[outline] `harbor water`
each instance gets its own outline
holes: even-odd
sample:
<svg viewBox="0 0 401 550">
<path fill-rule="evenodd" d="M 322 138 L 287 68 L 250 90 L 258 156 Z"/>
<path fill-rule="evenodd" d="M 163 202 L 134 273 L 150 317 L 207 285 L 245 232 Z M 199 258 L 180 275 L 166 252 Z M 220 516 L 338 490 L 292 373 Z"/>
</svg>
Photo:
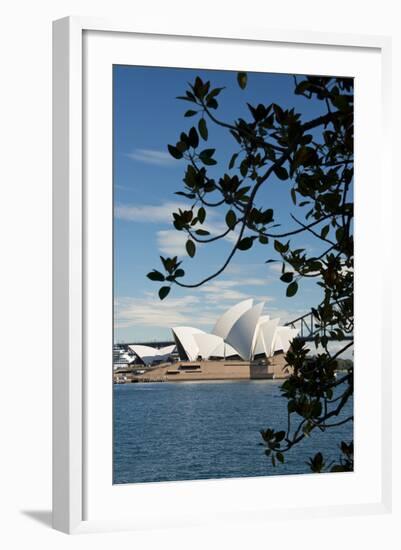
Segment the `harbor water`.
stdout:
<svg viewBox="0 0 401 550">
<path fill-rule="evenodd" d="M 268 428 L 285 429 L 287 422 L 287 400 L 281 396 L 280 389 L 282 381 L 266 380 L 257 381 L 247 380 L 224 382 L 190 382 L 130 384 L 114 385 L 114 440 L 113 475 L 114 483 L 128 483 L 245 477 L 311 473 L 305 461 L 320 450 L 328 462 L 339 458 L 339 445 L 342 440 L 349 442 L 353 437 L 353 422 L 322 432 L 316 430 L 285 455 L 285 463 L 273 467 L 270 459 L 265 455 L 259 430 Z M 347 404 L 344 415 L 352 415 L 352 402 Z"/>
</svg>

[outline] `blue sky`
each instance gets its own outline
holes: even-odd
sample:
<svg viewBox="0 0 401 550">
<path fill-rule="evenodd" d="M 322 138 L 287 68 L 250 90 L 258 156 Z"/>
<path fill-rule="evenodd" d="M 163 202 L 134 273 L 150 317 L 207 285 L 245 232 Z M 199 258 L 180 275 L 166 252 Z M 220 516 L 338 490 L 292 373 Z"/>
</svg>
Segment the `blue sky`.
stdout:
<svg viewBox="0 0 401 550">
<path fill-rule="evenodd" d="M 198 75 L 204 80 L 211 80 L 212 87 L 227 87 L 219 96 L 218 118 L 231 122 L 240 116 L 249 119 L 246 101 L 252 104 L 276 102 L 283 107 L 294 107 L 305 121 L 322 113 L 322 103 L 294 95 L 293 76 L 277 74 L 248 73 L 248 87 L 243 91 L 237 85 L 235 72 L 125 66 L 114 66 L 114 92 L 114 261 L 115 341 L 148 341 L 171 338 L 170 326 L 189 325 L 206 330 L 211 329 L 217 316 L 233 304 L 248 297 L 265 301 L 265 313 L 284 322 L 307 311 L 320 299 L 320 290 L 314 280 L 303 280 L 296 296 L 290 299 L 285 296 L 286 285 L 279 280 L 281 263 L 265 264 L 266 259 L 277 258 L 272 245 L 256 245 L 249 251 L 237 252 L 227 271 L 206 285 L 195 289 L 179 289 L 176 285 L 162 303 L 157 294 L 160 283 L 152 283 L 145 275 L 154 268 L 160 269 L 159 256 L 183 256 L 187 282 L 196 282 L 221 266 L 232 245 L 232 240 L 227 239 L 199 247 L 194 260 L 187 257 L 184 250 L 184 233 L 175 230 L 171 222 L 171 213 L 181 205 L 189 207 L 190 202 L 174 193 L 182 189 L 186 162 L 173 159 L 167 151 L 167 143 L 175 144 L 181 131 L 188 131 L 198 118 L 183 118 L 184 112 L 191 107 L 190 103 L 176 99 Z M 274 209 L 276 223 L 281 223 L 283 229 L 296 227 L 289 216 L 300 209 L 293 206 L 289 195 L 290 183 L 271 178 L 258 196 L 258 205 Z M 209 123 L 209 137 L 206 147 L 215 148 L 218 164 L 208 169 L 211 176 L 224 175 L 231 155 L 235 150 L 235 141 L 228 132 Z M 224 219 L 227 208 L 208 212 L 208 229 L 213 233 L 225 228 Z M 320 245 L 313 236 L 301 234 L 290 241 L 314 254 L 319 254 Z"/>
</svg>

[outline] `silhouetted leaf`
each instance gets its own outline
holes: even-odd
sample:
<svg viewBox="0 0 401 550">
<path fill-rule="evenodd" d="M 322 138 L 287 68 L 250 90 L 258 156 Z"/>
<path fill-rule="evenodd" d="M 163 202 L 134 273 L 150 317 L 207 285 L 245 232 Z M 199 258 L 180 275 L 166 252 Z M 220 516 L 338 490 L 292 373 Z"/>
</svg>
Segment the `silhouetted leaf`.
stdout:
<svg viewBox="0 0 401 550">
<path fill-rule="evenodd" d="M 181 152 L 175 147 L 171 145 L 168 145 L 168 149 L 171 155 L 176 159 L 181 159 L 183 156 Z"/>
<path fill-rule="evenodd" d="M 227 167 L 231 170 L 234 167 L 236 159 L 237 159 L 238 155 L 238 153 L 234 153 L 236 154 L 233 154 L 229 163 L 229 166 Z"/>
<path fill-rule="evenodd" d="M 289 247 L 289 243 L 288 243 L 285 245 L 280 242 L 281 241 L 275 240 L 274 243 L 274 247 L 277 252 L 284 254 L 288 251 Z"/>
<path fill-rule="evenodd" d="M 282 166 L 277 166 L 274 168 L 274 172 L 277 177 L 281 180 L 287 180 L 289 176 L 287 170 Z"/>
<path fill-rule="evenodd" d="M 286 296 L 289 297 L 291 297 L 295 295 L 298 289 L 298 284 L 295 280 L 288 285 L 286 292 Z"/>
<path fill-rule="evenodd" d="M 153 271 L 147 274 L 147 276 L 150 280 L 155 281 L 164 281 L 165 279 L 164 275 L 158 271 L 157 270 L 153 270 Z"/>
<path fill-rule="evenodd" d="M 199 137 L 195 127 L 191 127 L 191 128 L 188 135 L 190 144 L 193 148 L 197 148 L 199 144 Z"/>
<path fill-rule="evenodd" d="M 227 225 L 230 229 L 234 229 L 236 224 L 237 219 L 236 216 L 235 212 L 233 210 L 229 210 L 226 215 L 225 220 Z"/>
<path fill-rule="evenodd" d="M 288 283 L 292 282 L 294 274 L 295 273 L 289 272 L 285 272 L 280 278 L 282 282 Z"/>
<path fill-rule="evenodd" d="M 245 238 L 241 239 L 237 246 L 238 249 L 242 251 L 243 251 L 247 250 L 251 248 L 253 243 L 253 239 L 250 237 L 243 237 Z"/>
<path fill-rule="evenodd" d="M 277 460 L 282 463 L 284 463 L 284 456 L 281 452 L 277 452 L 276 455 Z"/>
<path fill-rule="evenodd" d="M 215 151 L 215 149 L 204 149 L 199 155 L 200 160 L 206 165 L 213 165 L 217 163 L 212 157 Z"/>
<path fill-rule="evenodd" d="M 248 161 L 249 160 L 245 159 L 241 162 L 240 167 L 240 172 L 243 177 L 246 177 L 248 171 L 249 165 Z"/>
<path fill-rule="evenodd" d="M 206 141 L 208 138 L 208 131 L 206 122 L 204 118 L 202 118 L 199 120 L 198 127 L 199 133 L 204 140 Z"/>
<path fill-rule="evenodd" d="M 225 87 L 219 87 L 221 88 L 217 88 L 213 89 L 208 95 L 207 94 L 206 101 L 212 100 L 210 99 L 217 97 L 220 93 Z"/>
<path fill-rule="evenodd" d="M 200 207 L 198 211 L 197 218 L 198 216 L 198 221 L 202 224 L 204 223 L 206 216 L 206 212 L 204 208 L 202 207 Z"/>
<path fill-rule="evenodd" d="M 241 89 L 245 89 L 247 84 L 247 73 L 243 72 L 238 72 L 237 75 L 237 81 Z"/>
<path fill-rule="evenodd" d="M 212 98 L 208 100 L 206 104 L 208 108 L 217 109 L 218 105 L 218 102 L 213 98 Z"/>
<path fill-rule="evenodd" d="M 321 235 L 322 239 L 325 239 L 327 236 L 329 232 L 330 226 L 331 225 L 327 225 L 323 227 L 321 231 Z"/>
<path fill-rule="evenodd" d="M 169 293 L 171 288 L 168 286 L 164 286 L 159 289 L 159 297 L 162 301 Z"/>
<path fill-rule="evenodd" d="M 176 149 L 181 153 L 183 153 L 188 150 L 189 146 L 189 142 L 185 141 L 179 141 L 176 145 Z"/>
<path fill-rule="evenodd" d="M 188 239 L 186 243 L 186 250 L 188 254 L 191 258 L 194 257 L 194 256 L 196 252 L 196 248 L 195 244 L 192 240 Z"/>
</svg>

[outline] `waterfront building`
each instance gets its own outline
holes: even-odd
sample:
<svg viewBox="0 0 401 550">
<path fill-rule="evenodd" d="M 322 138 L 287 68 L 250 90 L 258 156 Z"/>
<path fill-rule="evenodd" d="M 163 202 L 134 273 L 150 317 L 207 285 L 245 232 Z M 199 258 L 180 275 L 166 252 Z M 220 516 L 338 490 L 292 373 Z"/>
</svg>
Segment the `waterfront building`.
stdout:
<svg viewBox="0 0 401 550">
<path fill-rule="evenodd" d="M 126 367 L 133 363 L 135 359 L 134 354 L 129 350 L 127 350 L 121 345 L 118 344 L 113 347 L 113 363 L 114 369 L 118 369 Z"/>
<path fill-rule="evenodd" d="M 246 362 L 269 359 L 278 353 L 285 354 L 290 346 L 293 338 L 297 336 L 299 330 L 284 326 L 279 326 L 279 318 L 271 319 L 269 315 L 262 315 L 264 302 L 254 304 L 252 299 L 247 299 L 231 307 L 218 318 L 212 331 L 208 333 L 198 328 L 189 326 L 178 326 L 171 329 L 175 344 L 166 342 L 153 345 L 139 344 L 116 345 L 114 349 L 114 369 L 129 367 L 136 365 L 148 367 L 154 366 L 164 363 L 171 363 L 177 360 L 195 362 L 200 360 L 211 361 L 233 360 Z"/>
</svg>

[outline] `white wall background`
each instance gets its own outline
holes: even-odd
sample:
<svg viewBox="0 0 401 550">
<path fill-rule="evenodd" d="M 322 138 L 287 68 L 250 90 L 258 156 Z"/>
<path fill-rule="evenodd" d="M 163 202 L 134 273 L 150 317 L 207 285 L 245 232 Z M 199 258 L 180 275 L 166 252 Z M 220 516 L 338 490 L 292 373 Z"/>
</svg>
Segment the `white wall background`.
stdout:
<svg viewBox="0 0 401 550">
<path fill-rule="evenodd" d="M 323 519 L 289 523 L 271 522 L 264 525 L 236 525 L 211 528 L 77 536 L 72 538 L 49 529 L 51 500 L 51 321 L 50 317 L 51 221 L 51 21 L 66 15 L 87 15 L 137 19 L 151 24 L 155 16 L 166 23 L 181 18 L 220 27 L 229 19 L 230 25 L 394 35 L 394 120 L 400 125 L 401 18 L 397 11 L 397 1 L 383 0 L 379 2 L 340 0 L 325 2 L 321 0 L 284 0 L 277 2 L 246 0 L 188 2 L 153 0 L 138 2 L 131 0 L 43 0 L 31 1 L 13 0 L 2 6 L 0 108 L 1 150 L 0 209 L 2 259 L 0 292 L 1 322 L 1 426 L 0 545 L 4 548 L 85 548 L 90 545 L 100 550 L 115 545 L 125 548 L 151 549 L 156 548 L 257 548 L 270 546 L 312 548 L 399 547 L 400 491 L 396 493 L 395 511 L 392 516 L 347 518 L 334 520 Z M 395 444 L 395 483 L 399 483 L 400 446 L 399 437 Z M 399 366 L 394 358 L 394 383 L 400 385 Z M 399 280 L 399 270 L 393 265 L 395 287 Z M 397 200 L 393 200 L 394 219 L 398 222 Z M 398 134 L 394 132 L 396 159 L 399 146 Z M 400 416 L 400 405 L 395 403 L 394 414 Z M 396 343 L 400 326 L 393 326 Z M 395 435 L 401 430 L 395 425 Z M 397 182 L 396 195 L 400 198 Z"/>
</svg>

